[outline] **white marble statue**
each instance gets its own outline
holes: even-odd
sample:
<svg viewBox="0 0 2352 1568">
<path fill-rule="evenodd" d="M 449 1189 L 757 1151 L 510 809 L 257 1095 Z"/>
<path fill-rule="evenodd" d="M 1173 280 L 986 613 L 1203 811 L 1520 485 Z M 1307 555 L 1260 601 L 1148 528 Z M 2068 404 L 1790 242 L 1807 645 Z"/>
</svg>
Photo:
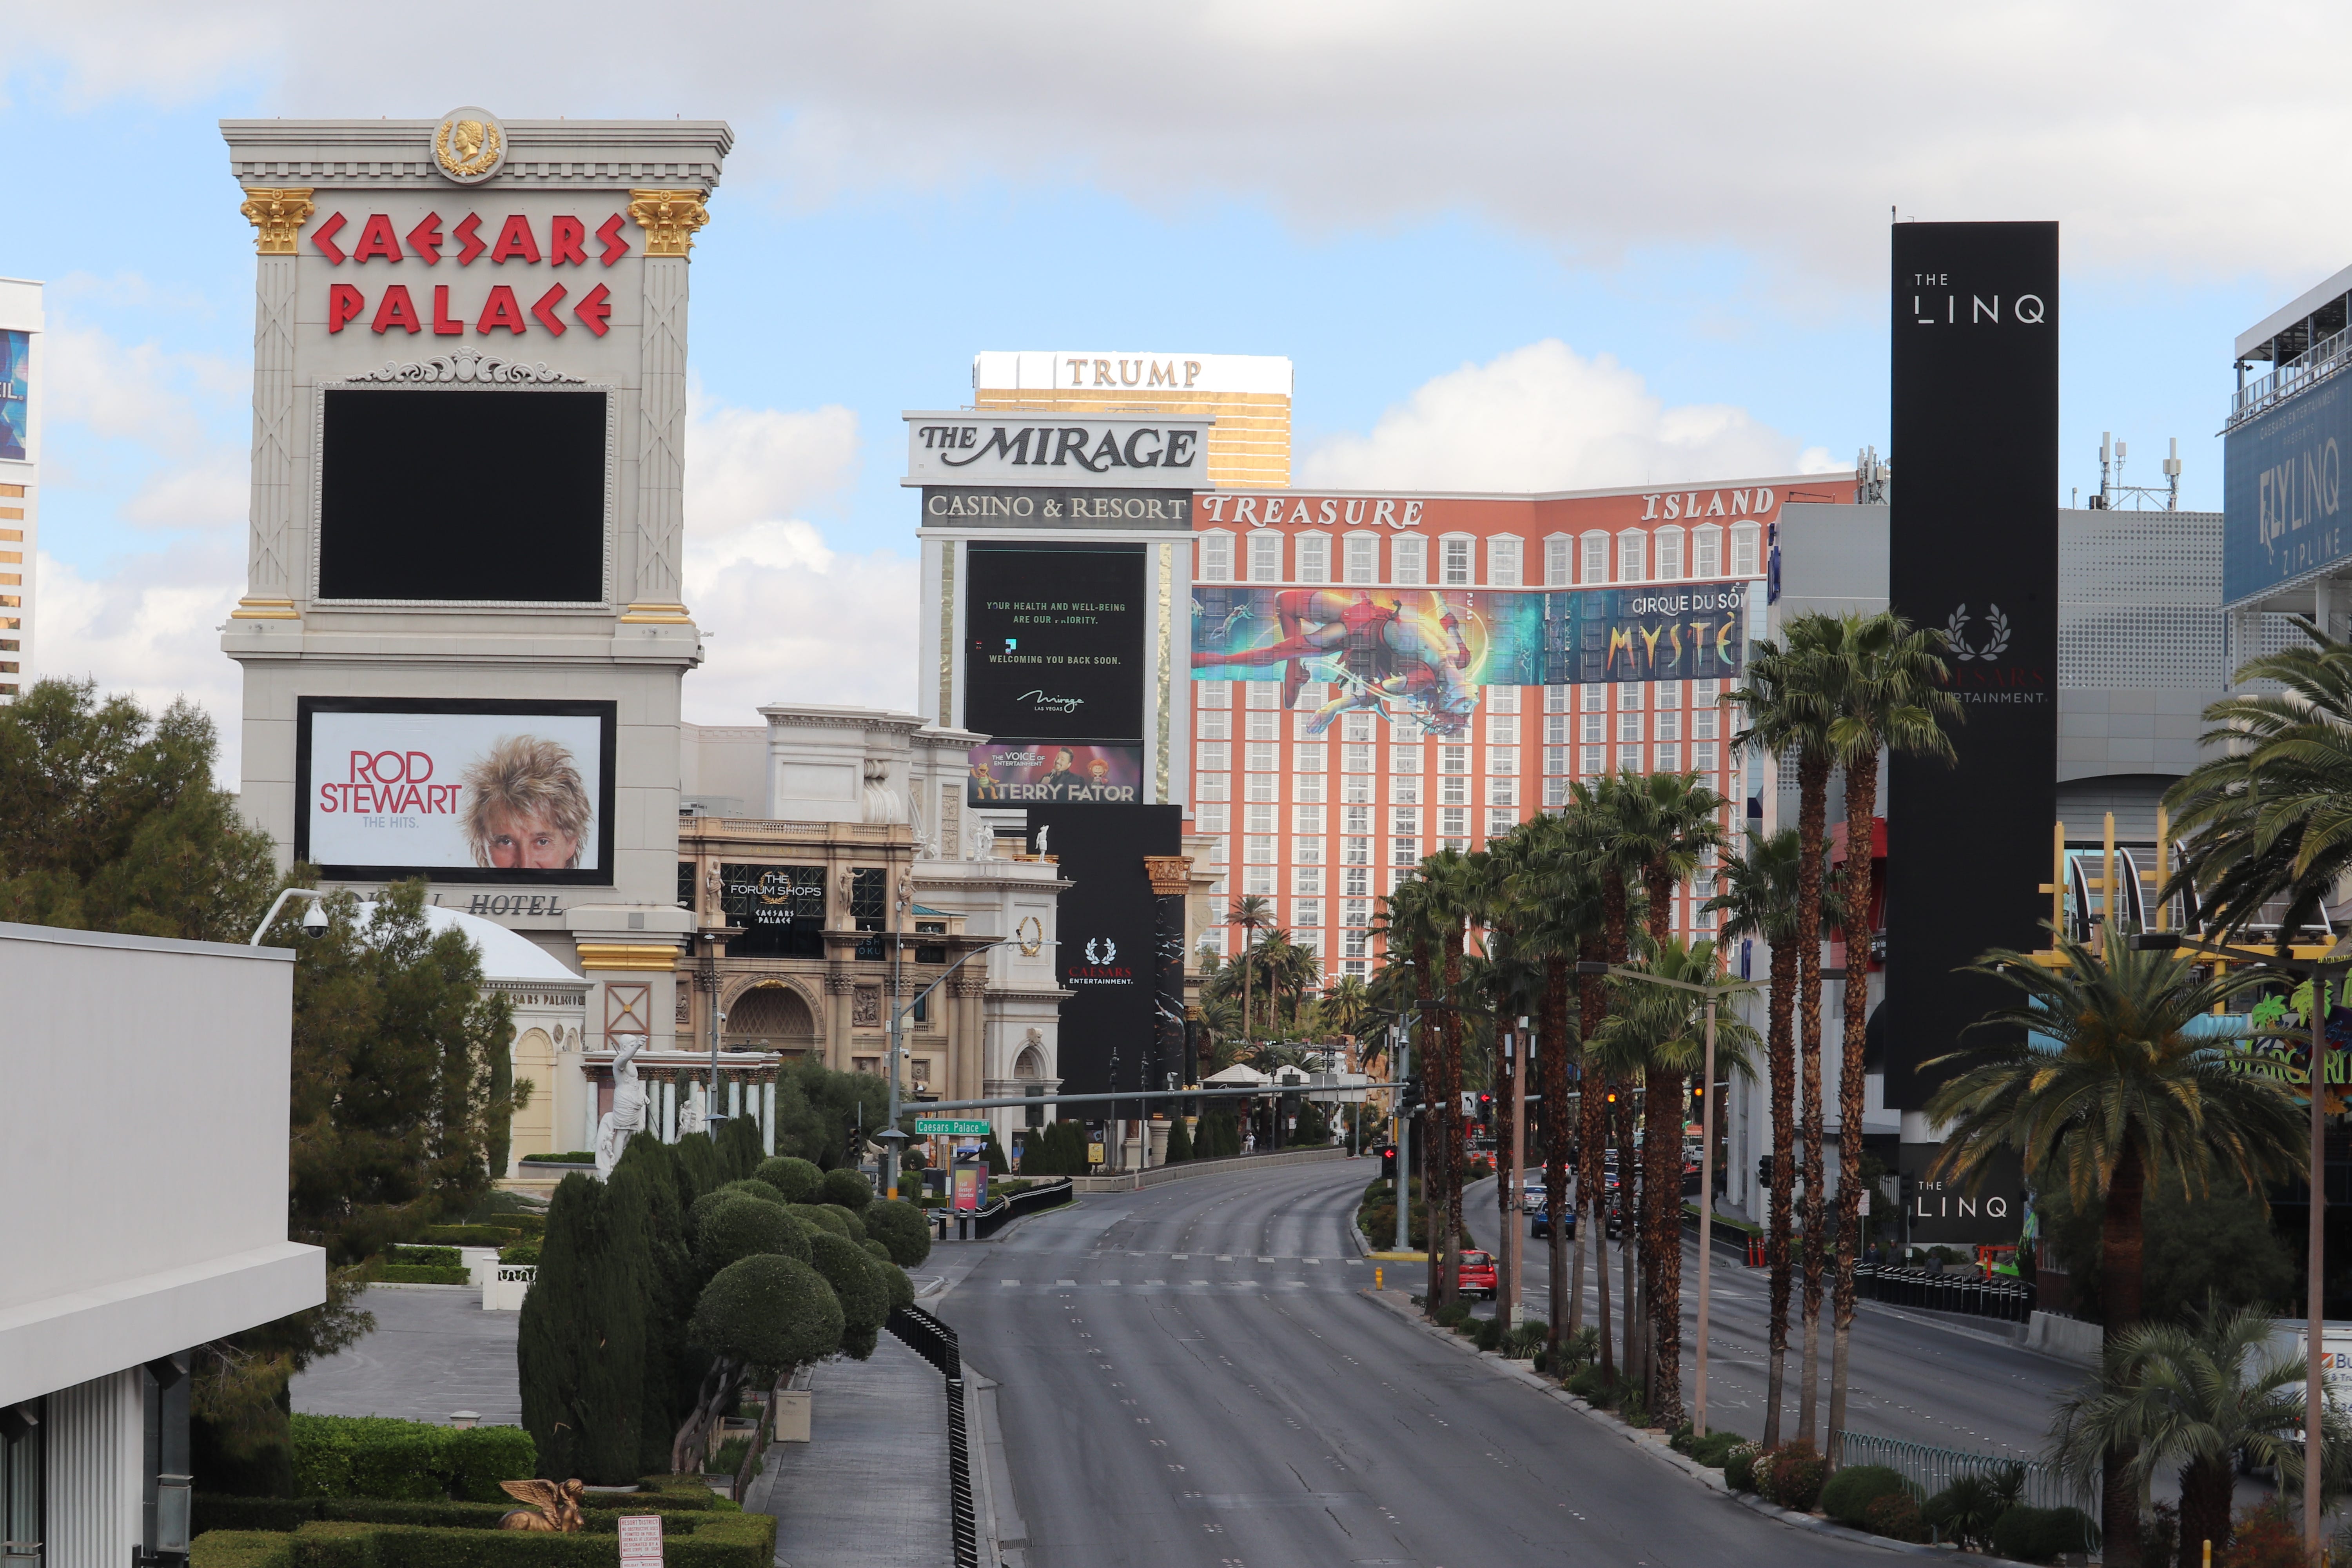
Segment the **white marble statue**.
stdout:
<svg viewBox="0 0 2352 1568">
<path fill-rule="evenodd" d="M 615 1035 L 616 1051 L 613 1065 L 614 1087 L 612 1108 L 600 1120 L 594 1153 L 599 1180 L 608 1179 L 630 1138 L 648 1126 L 648 1099 L 634 1064 L 634 1058 L 648 1044 L 648 1037 L 641 1034 Z"/>
<path fill-rule="evenodd" d="M 704 1087 L 698 1083 L 691 1086 L 679 1110 L 677 1123 L 677 1133 L 680 1138 L 709 1131 L 704 1103 Z"/>
</svg>

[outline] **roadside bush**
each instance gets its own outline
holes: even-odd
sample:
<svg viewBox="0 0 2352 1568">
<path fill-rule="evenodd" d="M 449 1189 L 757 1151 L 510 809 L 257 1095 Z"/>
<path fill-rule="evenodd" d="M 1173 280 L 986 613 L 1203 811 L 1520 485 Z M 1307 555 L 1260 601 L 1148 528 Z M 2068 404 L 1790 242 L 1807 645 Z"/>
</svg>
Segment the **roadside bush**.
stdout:
<svg viewBox="0 0 2352 1568">
<path fill-rule="evenodd" d="M 1884 1495 L 1873 1500 L 1864 1510 L 1862 1528 L 1880 1536 L 1906 1542 L 1923 1542 L 1928 1539 L 1928 1531 L 1919 1501 L 1906 1491 Z"/>
<path fill-rule="evenodd" d="M 1598 1408 L 1608 1409 L 1615 1403 L 1617 1388 L 1613 1381 L 1604 1379 L 1598 1366 L 1586 1366 L 1570 1377 L 1565 1385 L 1567 1391 Z"/>
<path fill-rule="evenodd" d="M 2216 1563 L 2226 1563 L 2227 1568 L 2301 1568 L 2305 1562 L 2300 1533 L 2280 1505 L 2269 1504 L 2248 1511 L 2236 1521 L 2226 1554 L 2217 1554 Z"/>
<path fill-rule="evenodd" d="M 313 1520 L 291 1532 L 212 1531 L 192 1542 L 192 1568 L 357 1568 L 373 1564 L 461 1565 L 465 1568 L 579 1568 L 616 1562 L 616 1511 L 591 1510 L 583 1534 L 566 1537 L 497 1529 L 496 1519 L 515 1506 L 509 1500 L 501 1506 L 482 1508 L 479 1521 L 433 1522 Z M 768 1568 L 774 1554 L 775 1519 L 710 1498 L 706 1486 L 703 1493 L 716 1507 L 683 1510 L 651 1494 L 634 1494 L 630 1510 L 664 1512 L 664 1561 L 671 1568 Z"/>
<path fill-rule="evenodd" d="M 1743 1442 L 1733 1447 L 1728 1450 L 1723 1466 L 1727 1488 L 1734 1492 L 1751 1492 L 1757 1489 L 1753 1466 L 1762 1452 L 1760 1446 L 1751 1442 Z"/>
<path fill-rule="evenodd" d="M 788 1204 L 805 1203 L 817 1190 L 824 1174 L 822 1169 L 810 1161 L 792 1156 L 778 1155 L 763 1160 L 757 1169 L 755 1179 L 769 1186 Z"/>
<path fill-rule="evenodd" d="M 931 1225 L 918 1207 L 903 1201 L 875 1203 L 862 1216 L 869 1239 L 880 1242 L 888 1251 L 891 1260 L 908 1268 L 921 1264 L 928 1258 L 932 1243 Z"/>
<path fill-rule="evenodd" d="M 2011 1500 L 1992 1479 L 1976 1472 L 1960 1476 L 1922 1505 L 1923 1519 L 1944 1538 L 1957 1543 L 1981 1547 L 1989 1542 L 1995 1521 L 2011 1505 Z"/>
<path fill-rule="evenodd" d="M 1438 1310 L 1433 1320 L 1442 1327 L 1454 1328 L 1465 1321 L 1472 1316 L 1471 1308 L 1465 1303 L 1458 1300 Z"/>
<path fill-rule="evenodd" d="M 1870 1504 L 1885 1496 L 1907 1492 L 1908 1489 L 1901 1474 L 1889 1467 L 1874 1465 L 1850 1465 L 1837 1471 L 1821 1489 L 1821 1508 L 1835 1521 L 1855 1528 L 1865 1528 L 1865 1515 Z"/>
<path fill-rule="evenodd" d="M 884 1266 L 853 1242 L 826 1232 L 812 1237 L 812 1265 L 833 1290 L 842 1312 L 841 1350 L 856 1360 L 866 1360 L 871 1355 L 890 1309 L 887 1285 L 879 1272 Z"/>
<path fill-rule="evenodd" d="M 810 1259 L 810 1229 L 777 1201 L 740 1199 L 716 1206 L 705 1217 L 696 1237 L 695 1258 L 706 1279 L 744 1257 L 766 1253 L 783 1255 L 806 1262 Z"/>
<path fill-rule="evenodd" d="M 888 1295 L 890 1309 L 894 1311 L 914 1305 L 915 1292 L 911 1280 L 905 1270 L 897 1265 L 882 1243 L 869 1239 L 864 1247 L 876 1259 Z"/>
<path fill-rule="evenodd" d="M 384 1247 L 382 1259 L 388 1264 L 437 1267 L 458 1267 L 463 1263 L 460 1254 L 456 1246 L 411 1246 L 395 1244 Z"/>
<path fill-rule="evenodd" d="M 503 1265 L 524 1266 L 537 1266 L 541 1257 L 541 1243 L 536 1239 L 517 1242 L 502 1247 L 499 1254 L 498 1262 Z"/>
<path fill-rule="evenodd" d="M 2084 1510 L 2071 1506 L 2037 1510 L 2040 1517 L 2032 1542 L 2034 1562 L 2053 1562 L 2063 1553 L 2095 1551 L 2101 1546 L 2101 1533 L 2097 1521 Z"/>
<path fill-rule="evenodd" d="M 1480 1352 L 1494 1352 L 1498 1350 L 1507 1331 L 1507 1325 L 1497 1318 L 1474 1319 L 1466 1325 L 1474 1343 Z"/>
<path fill-rule="evenodd" d="M 499 1480 L 527 1479 L 535 1472 L 536 1446 L 520 1426 L 487 1426 L 466 1430 L 387 1417 L 341 1417 L 296 1414 L 289 1420 L 297 1495 L 309 1498 L 361 1498 L 432 1501 L 457 1499 L 489 1502 L 502 1498 Z"/>
<path fill-rule="evenodd" d="M 779 1254 L 758 1254 L 740 1259 L 720 1270 L 702 1291 L 687 1329 L 691 1342 L 718 1354 L 732 1356 L 762 1369 L 779 1370 L 828 1354 L 841 1346 L 845 1321 L 842 1305 L 824 1277 L 810 1265 Z"/>
<path fill-rule="evenodd" d="M 875 1201 L 872 1184 L 861 1171 L 845 1167 L 840 1167 L 824 1173 L 820 1184 L 818 1202 L 841 1205 L 854 1215 L 860 1214 Z"/>
<path fill-rule="evenodd" d="M 1682 1449 L 1691 1458 L 1708 1468 L 1724 1468 L 1733 1451 L 1746 1445 L 1747 1441 L 1737 1434 L 1727 1431 L 1714 1431 L 1703 1436 L 1690 1438 Z"/>
<path fill-rule="evenodd" d="M 1505 1336 L 1501 1350 L 1510 1359 L 1529 1360 L 1539 1354 L 1549 1340 L 1549 1325 L 1544 1321 L 1529 1318 Z"/>
<path fill-rule="evenodd" d="M 1825 1463 L 1811 1443 L 1801 1440 L 1783 1444 L 1764 1453 L 1755 1463 L 1753 1471 L 1757 1491 L 1775 1505 L 1799 1512 L 1811 1511 L 1818 1501 L 1825 1478 Z"/>
</svg>

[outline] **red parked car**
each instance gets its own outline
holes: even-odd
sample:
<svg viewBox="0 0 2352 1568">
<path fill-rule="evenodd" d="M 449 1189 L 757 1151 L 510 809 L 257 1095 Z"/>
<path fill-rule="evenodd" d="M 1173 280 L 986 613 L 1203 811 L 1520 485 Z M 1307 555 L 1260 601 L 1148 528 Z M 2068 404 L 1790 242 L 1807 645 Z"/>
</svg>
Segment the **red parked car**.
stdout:
<svg viewBox="0 0 2352 1568">
<path fill-rule="evenodd" d="M 1465 1250 L 1461 1254 L 1457 1275 L 1457 1291 L 1465 1296 L 1480 1296 L 1490 1300 L 1496 1298 L 1498 1286 L 1496 1262 L 1491 1254 L 1482 1251 Z"/>
</svg>

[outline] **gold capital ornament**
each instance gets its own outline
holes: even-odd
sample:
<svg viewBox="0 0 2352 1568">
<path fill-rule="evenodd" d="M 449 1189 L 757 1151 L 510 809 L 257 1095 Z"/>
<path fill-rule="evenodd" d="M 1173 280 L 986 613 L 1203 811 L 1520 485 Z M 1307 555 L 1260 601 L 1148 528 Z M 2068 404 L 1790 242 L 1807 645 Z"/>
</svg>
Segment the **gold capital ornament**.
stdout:
<svg viewBox="0 0 2352 1568">
<path fill-rule="evenodd" d="M 691 247 L 693 234 L 709 222 L 704 193 L 698 190 L 633 189 L 627 215 L 646 233 L 646 256 L 687 258 Z"/>
<path fill-rule="evenodd" d="M 251 188 L 245 189 L 246 198 L 239 210 L 256 226 L 258 255 L 295 255 L 300 229 L 314 213 L 313 188 Z"/>
</svg>

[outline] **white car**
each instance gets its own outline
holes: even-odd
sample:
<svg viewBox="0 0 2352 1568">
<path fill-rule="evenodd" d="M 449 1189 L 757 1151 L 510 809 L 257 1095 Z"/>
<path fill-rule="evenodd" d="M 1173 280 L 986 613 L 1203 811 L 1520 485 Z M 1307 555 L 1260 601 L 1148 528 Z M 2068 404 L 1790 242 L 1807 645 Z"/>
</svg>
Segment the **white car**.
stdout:
<svg viewBox="0 0 2352 1568">
<path fill-rule="evenodd" d="M 1523 1184 L 1521 1207 L 1523 1212 L 1532 1213 L 1543 1207 L 1546 1200 L 1546 1180 L 1543 1171 L 1538 1170 L 1528 1173 Z"/>
</svg>

